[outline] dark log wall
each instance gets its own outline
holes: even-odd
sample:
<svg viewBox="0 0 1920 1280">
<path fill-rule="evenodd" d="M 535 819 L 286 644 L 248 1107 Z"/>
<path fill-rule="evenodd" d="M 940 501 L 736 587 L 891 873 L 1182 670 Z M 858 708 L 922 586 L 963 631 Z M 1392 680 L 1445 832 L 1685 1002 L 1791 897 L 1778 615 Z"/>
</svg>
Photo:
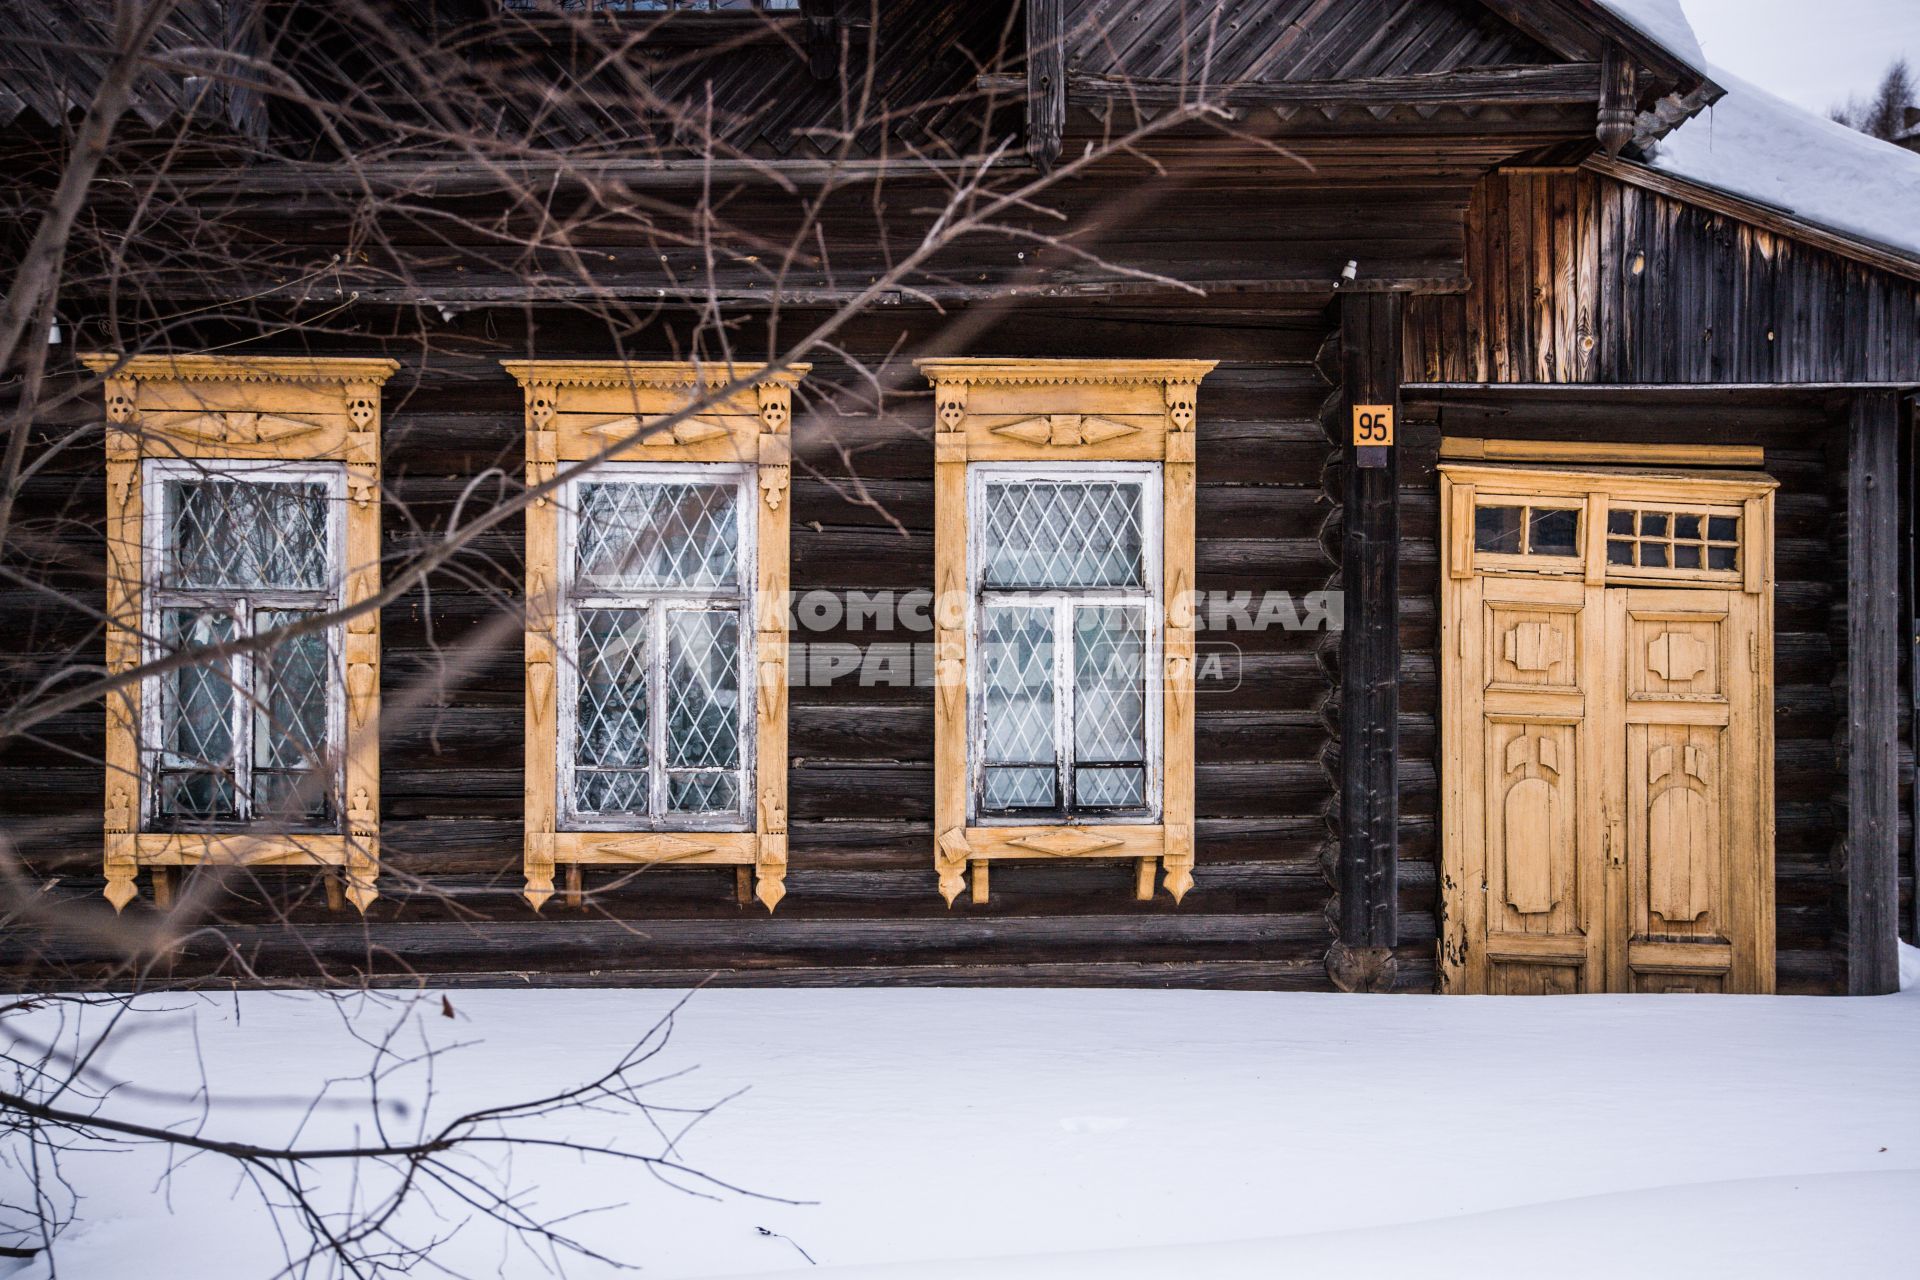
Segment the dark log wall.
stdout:
<svg viewBox="0 0 1920 1280">
<path fill-rule="evenodd" d="M 1320 632 L 1204 630 L 1201 641 L 1236 646 L 1240 676 L 1202 689 L 1198 708 L 1198 886 L 1182 905 L 1134 902 L 1129 865 L 996 866 L 990 906 L 942 905 L 931 868 L 931 689 L 835 685 L 794 690 L 791 741 L 792 874 L 778 912 L 736 905 L 728 871 L 655 868 L 627 878 L 589 871 L 589 907 L 534 915 L 519 898 L 521 707 L 516 598 L 521 555 L 516 524 L 384 616 L 383 895 L 366 920 L 327 912 L 310 873 L 264 873 L 218 901 L 226 940 L 190 942 L 174 975 L 291 976 L 324 964 L 335 976 L 430 974 L 441 980 L 688 983 L 714 972 L 734 981 L 1131 983 L 1324 988 L 1335 761 L 1330 756 L 1338 636 Z M 1029 313 L 991 323 L 970 349 L 1016 354 L 1202 356 L 1224 361 L 1201 389 L 1198 585 L 1203 592 L 1314 592 L 1338 583 L 1338 528 L 1323 415 L 1331 395 L 1328 315 L 1109 310 Z M 849 368 L 820 364 L 795 427 L 802 468 L 793 488 L 795 591 L 928 587 L 932 576 L 930 402 L 909 375 L 878 412 Z M 388 385 L 386 541 L 396 557 L 443 525 L 462 488 L 492 467 L 520 475 L 522 416 L 517 388 L 488 357 L 430 364 L 411 363 Z M 100 712 L 84 712 L 0 756 L 0 821 L 52 893 L 90 898 L 99 892 Z M 90 448 L 62 458 L 31 494 L 34 526 L 73 566 L 63 580 L 95 597 L 100 558 L 98 453 Z M 1410 734 L 1413 838 L 1402 879 L 1401 982 L 1432 986 L 1431 727 Z M 60 645 L 92 658 L 99 641 L 88 618 L 17 591 L 2 593 L 11 683 L 24 685 Z M 852 349 L 885 352 L 915 323 L 890 316 L 869 321 Z M 806 642 L 925 641 L 926 634 L 839 629 L 795 634 Z M 1413 713 L 1432 717 L 1430 656 L 1407 701 Z M 24 928 L 3 944 L 22 975 L 39 943 Z M 564 355 L 562 321 L 543 329 L 543 356 Z M 57 954 L 85 961 L 86 945 L 69 937 Z M 602 354 L 577 332 L 575 354 Z"/>
<path fill-rule="evenodd" d="M 1466 268 L 1473 287 L 1463 295 L 1420 297 L 1408 307 L 1405 377 L 1414 382 L 1581 383 L 1779 383 L 1892 382 L 1920 380 L 1920 285 L 1713 212 L 1582 170 L 1507 170 L 1484 178 L 1469 209 Z"/>
</svg>

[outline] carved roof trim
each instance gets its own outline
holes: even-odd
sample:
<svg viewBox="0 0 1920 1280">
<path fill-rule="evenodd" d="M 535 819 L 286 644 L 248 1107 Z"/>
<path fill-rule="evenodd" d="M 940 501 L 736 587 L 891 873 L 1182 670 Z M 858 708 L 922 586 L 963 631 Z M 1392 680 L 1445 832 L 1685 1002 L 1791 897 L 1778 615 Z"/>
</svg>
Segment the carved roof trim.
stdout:
<svg viewBox="0 0 1920 1280">
<path fill-rule="evenodd" d="M 1197 383 L 1217 366 L 1218 361 L 1190 360 L 1079 359 L 1020 359 L 997 357 L 947 357 L 916 360 L 914 365 L 932 383 L 959 382 L 973 384 L 1136 384 Z"/>
<path fill-rule="evenodd" d="M 400 369 L 399 362 L 391 359 L 308 357 L 193 355 L 142 355 L 123 358 L 115 353 L 82 353 L 78 358 L 89 370 L 112 377 L 154 381 L 211 382 L 371 383 L 381 385 Z"/>
<path fill-rule="evenodd" d="M 530 361 L 500 361 L 502 367 L 522 385 L 689 387 L 694 385 L 721 386 L 737 381 L 758 385 L 773 384 L 793 387 L 811 371 L 813 365 L 799 362 L 769 373 L 766 364 L 666 361 L 534 360 Z"/>
</svg>

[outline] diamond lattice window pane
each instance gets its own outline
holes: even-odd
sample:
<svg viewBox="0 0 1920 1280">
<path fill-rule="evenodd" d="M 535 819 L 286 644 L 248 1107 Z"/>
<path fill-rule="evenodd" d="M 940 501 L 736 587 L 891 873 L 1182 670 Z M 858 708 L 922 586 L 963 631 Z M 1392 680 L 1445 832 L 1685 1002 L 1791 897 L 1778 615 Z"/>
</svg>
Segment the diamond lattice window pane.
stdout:
<svg viewBox="0 0 1920 1280">
<path fill-rule="evenodd" d="M 1144 608 L 1091 606 L 1075 609 L 1075 758 L 1078 763 L 1120 763 L 1145 760 L 1146 695 L 1145 683 L 1146 617 Z"/>
<path fill-rule="evenodd" d="M 647 812 L 649 808 L 649 615 L 644 609 L 581 611 L 578 626 L 575 762 L 575 805 L 582 813 Z"/>
<path fill-rule="evenodd" d="M 171 480 L 164 485 L 164 515 L 168 551 L 165 585 L 182 588 L 273 588 L 319 590 L 329 585 L 328 487 L 318 482 L 193 479 Z"/>
<path fill-rule="evenodd" d="M 740 615 L 735 611 L 709 610 L 674 610 L 667 618 L 668 703 L 665 762 L 670 769 L 705 768 L 732 770 L 740 767 Z"/>
<path fill-rule="evenodd" d="M 981 647 L 985 765 L 982 803 L 989 809 L 1041 808 L 1058 805 L 1055 717 L 1053 610 L 1045 607 L 1004 606 L 987 609 L 983 621 Z"/>
<path fill-rule="evenodd" d="M 736 772 L 670 772 L 668 776 L 669 808 L 678 813 L 728 813 L 740 811 L 741 806 L 739 776 Z"/>
<path fill-rule="evenodd" d="M 234 783 L 234 710 L 236 693 L 231 676 L 231 659 L 190 665 L 162 675 L 159 682 L 161 752 L 156 783 L 159 810 L 164 814 L 201 818 L 228 817 L 237 813 Z M 219 611 L 166 610 L 161 619 L 161 641 L 169 653 L 230 642 L 237 632 L 232 617 Z"/>
<path fill-rule="evenodd" d="M 1145 545 L 1142 484 L 1135 482 L 1008 481 L 990 482 L 985 489 L 982 581 L 987 587 L 1020 588 L 1127 587 L 1144 584 Z"/>
<path fill-rule="evenodd" d="M 1120 767 L 1076 768 L 1074 778 L 1075 806 L 1082 808 L 1125 809 L 1145 807 L 1146 802 L 1145 786 L 1146 778 L 1144 768 Z"/>
<path fill-rule="evenodd" d="M 683 587 L 706 589 L 730 588 L 739 584 L 738 488 L 732 484 L 649 482 L 587 482 L 578 487 L 576 570 L 579 580 L 601 587 L 632 589 Z"/>
<path fill-rule="evenodd" d="M 1056 809 L 1058 774 L 1053 767 L 990 767 L 984 770 L 982 805 L 989 810 Z"/>
<path fill-rule="evenodd" d="M 323 816 L 327 808 L 327 787 L 318 785 L 313 773 L 324 766 L 328 748 L 328 648 L 326 632 L 310 632 L 281 641 L 255 657 L 256 675 L 253 792 L 256 813 L 306 817 Z M 261 611 L 254 616 L 257 633 L 285 627 L 311 615 L 287 611 Z"/>
</svg>

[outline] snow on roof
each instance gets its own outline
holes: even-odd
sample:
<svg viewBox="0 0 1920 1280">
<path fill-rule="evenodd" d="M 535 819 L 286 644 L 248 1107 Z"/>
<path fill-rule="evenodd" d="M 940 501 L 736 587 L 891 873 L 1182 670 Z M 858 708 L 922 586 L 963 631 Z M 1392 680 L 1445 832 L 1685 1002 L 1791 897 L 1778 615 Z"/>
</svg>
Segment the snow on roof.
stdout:
<svg viewBox="0 0 1920 1280">
<path fill-rule="evenodd" d="M 1707 70 L 1728 92 L 1716 105 L 1676 129 L 1657 145 L 1651 168 L 1779 210 L 1802 221 L 1920 260 L 1920 154 L 1876 139 L 1802 109 L 1716 66 Z"/>
<path fill-rule="evenodd" d="M 1629 23 L 1678 58 L 1688 63 L 1696 70 L 1705 73 L 1708 68 L 1704 52 L 1679 0 L 1600 0 L 1601 7 Z"/>
</svg>

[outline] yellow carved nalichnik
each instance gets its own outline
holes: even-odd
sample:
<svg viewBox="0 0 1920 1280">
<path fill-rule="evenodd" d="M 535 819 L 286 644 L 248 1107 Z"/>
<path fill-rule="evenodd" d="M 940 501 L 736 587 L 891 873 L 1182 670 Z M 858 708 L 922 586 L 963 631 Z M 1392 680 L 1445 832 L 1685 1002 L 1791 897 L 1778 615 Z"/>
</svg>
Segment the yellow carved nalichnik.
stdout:
<svg viewBox="0 0 1920 1280">
<path fill-rule="evenodd" d="M 503 361 L 525 391 L 527 482 L 532 489 L 551 484 L 570 466 L 602 459 L 674 463 L 743 463 L 755 466 L 757 576 L 750 608 L 754 620 L 755 726 L 753 830 L 744 832 L 560 831 L 558 794 L 560 717 L 554 696 L 557 650 L 555 584 L 562 580 L 557 513 L 553 501 L 541 497 L 527 511 L 526 727 L 524 896 L 537 911 L 554 895 L 556 869 L 568 868 L 570 897 L 577 897 L 580 866 L 682 865 L 733 866 L 753 876 L 753 894 L 770 913 L 784 897 L 787 865 L 787 601 L 789 576 L 792 390 L 811 368 L 801 363 L 779 371 L 757 366 L 643 361 Z"/>
<path fill-rule="evenodd" d="M 89 353 L 81 362 L 103 378 L 107 433 L 107 662 L 113 676 L 133 674 L 143 662 L 143 597 L 155 553 L 143 536 L 142 469 L 154 459 L 195 459 L 215 470 L 221 461 L 336 461 L 345 467 L 344 562 L 334 566 L 348 610 L 380 593 L 380 388 L 399 366 L 392 360 L 187 355 L 126 357 Z M 134 899 L 139 868 L 156 869 L 156 897 L 167 895 L 174 868 L 208 863 L 338 867 L 346 879 L 345 896 L 363 911 L 377 898 L 379 780 L 378 753 L 380 631 L 378 608 L 369 608 L 345 620 L 342 651 L 347 716 L 338 777 L 338 829 L 327 831 L 161 831 L 145 830 L 140 725 L 144 681 L 132 680 L 109 695 L 106 739 L 105 896 L 119 910 Z"/>
<path fill-rule="evenodd" d="M 971 870 L 973 901 L 986 902 L 992 861 L 1046 858 L 1133 859 L 1138 898 L 1151 899 L 1156 868 L 1176 903 L 1192 888 L 1194 863 L 1193 726 L 1195 436 L 1198 386 L 1215 361 L 944 358 L 917 362 L 935 395 L 935 868 L 940 892 L 950 906 L 964 890 Z M 1133 825 L 969 826 L 968 634 L 967 468 L 973 462 L 1063 463 L 1143 462 L 1161 465 L 1163 707 L 1160 822 Z"/>
</svg>

